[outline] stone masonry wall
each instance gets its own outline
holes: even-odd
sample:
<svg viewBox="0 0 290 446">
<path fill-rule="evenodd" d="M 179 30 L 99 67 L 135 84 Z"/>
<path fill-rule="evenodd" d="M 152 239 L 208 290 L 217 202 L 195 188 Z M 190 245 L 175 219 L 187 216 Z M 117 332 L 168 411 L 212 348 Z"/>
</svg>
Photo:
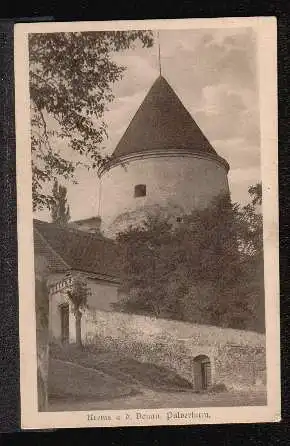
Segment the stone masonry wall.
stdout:
<svg viewBox="0 0 290 446">
<path fill-rule="evenodd" d="M 123 313 L 95 311 L 91 310 L 84 314 L 82 322 L 82 331 L 84 344 L 100 343 L 107 348 L 132 357 L 143 362 L 148 362 L 167 367 L 194 383 L 193 359 L 200 355 L 207 355 L 211 362 L 212 384 L 224 383 L 228 388 L 240 389 L 259 386 L 265 386 L 266 382 L 265 377 L 266 363 L 265 354 L 265 336 L 259 333 L 208 326 L 199 325 L 176 321 Z"/>
</svg>

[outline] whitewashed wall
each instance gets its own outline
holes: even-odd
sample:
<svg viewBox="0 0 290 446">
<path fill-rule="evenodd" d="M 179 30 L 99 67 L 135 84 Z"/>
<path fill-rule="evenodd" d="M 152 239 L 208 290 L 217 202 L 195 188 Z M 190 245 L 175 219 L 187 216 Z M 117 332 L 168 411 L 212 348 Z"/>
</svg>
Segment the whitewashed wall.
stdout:
<svg viewBox="0 0 290 446">
<path fill-rule="evenodd" d="M 134 211 L 143 207 L 152 205 L 167 206 L 179 206 L 186 214 L 196 208 L 206 207 L 213 198 L 223 192 L 229 193 L 226 168 L 214 160 L 194 156 L 184 155 L 179 157 L 175 156 L 150 157 L 141 159 L 131 160 L 124 166 L 118 165 L 103 174 L 101 182 L 101 204 L 100 211 L 102 218 L 102 230 L 106 235 L 111 235 L 111 226 L 116 218 L 121 214 Z M 145 184 L 147 191 L 146 197 L 134 198 L 134 187 L 139 184 Z"/>
<path fill-rule="evenodd" d="M 88 306 L 91 308 L 106 311 L 112 311 L 112 304 L 118 301 L 118 286 L 114 284 L 102 282 L 100 281 L 96 281 L 92 279 L 87 279 L 87 284 L 91 291 L 91 294 L 88 299 Z"/>
<path fill-rule="evenodd" d="M 88 298 L 88 306 L 92 311 L 96 309 L 104 311 L 108 311 L 112 310 L 112 304 L 118 300 L 118 292 L 117 285 L 98 280 L 95 280 L 86 276 L 88 275 L 82 275 L 86 282 L 91 293 Z M 50 303 L 49 320 L 50 334 L 51 338 L 60 339 L 61 337 L 61 328 L 60 305 L 67 302 L 70 306 L 69 321 L 69 329 L 70 341 L 74 342 L 76 337 L 75 328 L 75 320 L 71 303 L 67 295 L 67 288 L 63 288 L 58 291 L 50 295 Z M 56 275 L 51 278 L 51 282 L 60 282 L 63 277 L 62 275 Z"/>
</svg>

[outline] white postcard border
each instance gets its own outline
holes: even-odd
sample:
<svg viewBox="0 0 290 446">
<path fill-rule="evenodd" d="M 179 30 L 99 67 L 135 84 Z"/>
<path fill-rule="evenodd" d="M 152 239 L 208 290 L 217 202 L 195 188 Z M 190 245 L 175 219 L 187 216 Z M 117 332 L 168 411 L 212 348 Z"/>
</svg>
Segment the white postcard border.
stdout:
<svg viewBox="0 0 290 446">
<path fill-rule="evenodd" d="M 279 421 L 281 417 L 280 386 L 279 287 L 278 214 L 278 188 L 277 85 L 277 52 L 276 19 L 272 17 L 251 17 L 245 18 L 167 20 L 93 22 L 76 22 L 66 23 L 58 22 L 19 24 L 15 25 L 15 84 L 17 187 L 19 303 L 21 406 L 21 426 L 25 429 L 41 428 L 130 426 L 243 423 Z M 133 410 L 70 412 L 37 412 L 36 332 L 35 326 L 34 283 L 34 265 L 32 211 L 30 127 L 28 54 L 28 33 L 40 32 L 121 30 L 140 29 L 178 29 L 223 28 L 234 28 L 251 27 L 256 31 L 258 38 L 260 77 L 261 161 L 262 169 L 265 271 L 266 315 L 267 383 L 267 406 L 223 407 L 172 409 L 147 409 Z M 189 413 L 193 411 L 193 418 L 168 418 L 168 412 Z M 159 414 L 159 418 L 136 420 L 137 411 L 143 414 Z M 98 416 L 111 416 L 111 420 L 98 420 Z"/>
</svg>

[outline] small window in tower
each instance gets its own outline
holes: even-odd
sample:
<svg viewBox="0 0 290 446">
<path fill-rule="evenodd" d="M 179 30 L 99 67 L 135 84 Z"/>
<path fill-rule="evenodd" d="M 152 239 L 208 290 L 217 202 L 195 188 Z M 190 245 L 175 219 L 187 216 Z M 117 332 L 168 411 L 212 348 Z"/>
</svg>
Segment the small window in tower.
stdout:
<svg viewBox="0 0 290 446">
<path fill-rule="evenodd" d="M 179 224 L 180 223 L 182 222 L 182 217 L 177 217 L 176 220 Z"/>
<path fill-rule="evenodd" d="M 146 196 L 146 185 L 142 184 L 138 184 L 140 185 L 136 185 L 134 191 L 134 197 L 142 197 Z"/>
</svg>

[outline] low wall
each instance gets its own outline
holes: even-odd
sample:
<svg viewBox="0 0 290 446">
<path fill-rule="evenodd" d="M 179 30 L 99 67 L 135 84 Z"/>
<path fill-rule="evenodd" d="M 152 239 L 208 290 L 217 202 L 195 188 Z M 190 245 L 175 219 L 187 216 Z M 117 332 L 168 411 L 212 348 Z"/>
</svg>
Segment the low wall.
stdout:
<svg viewBox="0 0 290 446">
<path fill-rule="evenodd" d="M 229 388 L 247 388 L 259 385 L 264 387 L 266 366 L 265 353 L 265 336 L 259 333 L 193 324 L 144 316 L 122 313 L 91 310 L 83 314 L 82 325 L 83 343 L 88 344 L 100 343 L 107 348 L 132 357 L 143 362 L 149 362 L 167 367 L 194 383 L 194 368 L 193 364 L 194 358 L 200 355 L 206 355 L 210 359 L 212 380 L 213 384 L 223 383 Z"/>
</svg>

